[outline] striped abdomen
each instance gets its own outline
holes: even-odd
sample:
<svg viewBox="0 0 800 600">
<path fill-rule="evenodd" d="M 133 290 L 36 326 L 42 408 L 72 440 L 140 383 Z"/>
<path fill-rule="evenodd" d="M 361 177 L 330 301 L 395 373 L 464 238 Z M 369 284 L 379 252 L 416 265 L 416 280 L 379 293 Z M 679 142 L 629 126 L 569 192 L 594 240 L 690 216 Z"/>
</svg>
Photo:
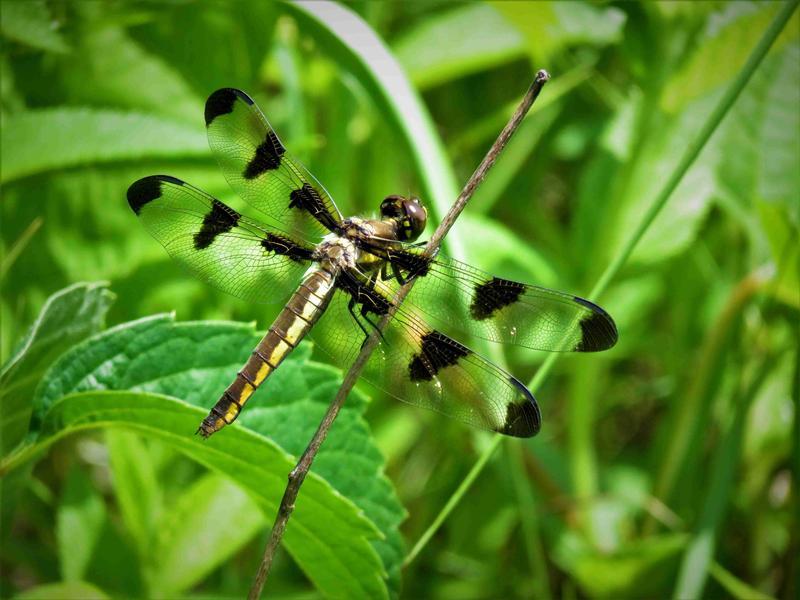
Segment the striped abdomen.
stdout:
<svg viewBox="0 0 800 600">
<path fill-rule="evenodd" d="M 326 270 L 320 269 L 308 274 L 274 322 L 234 381 L 226 390 L 199 427 L 197 432 L 207 437 L 235 420 L 245 403 L 258 387 L 278 366 L 282 361 L 299 343 L 322 314 L 327 305 L 334 290 L 334 276 Z"/>
</svg>

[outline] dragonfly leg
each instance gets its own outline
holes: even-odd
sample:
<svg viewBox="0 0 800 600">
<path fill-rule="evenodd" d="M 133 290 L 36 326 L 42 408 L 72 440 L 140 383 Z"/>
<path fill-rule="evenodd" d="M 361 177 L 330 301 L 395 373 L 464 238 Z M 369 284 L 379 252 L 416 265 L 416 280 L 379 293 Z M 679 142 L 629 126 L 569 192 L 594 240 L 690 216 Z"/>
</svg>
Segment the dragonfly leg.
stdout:
<svg viewBox="0 0 800 600">
<path fill-rule="evenodd" d="M 388 263 L 383 264 L 381 270 L 381 275 L 382 279 L 387 280 L 396 279 L 400 285 L 404 285 L 408 280 L 403 276 L 401 271 L 395 265 Z M 391 274 L 389 271 L 389 267 L 391 267 Z"/>
<path fill-rule="evenodd" d="M 359 318 L 354 309 L 356 305 L 356 301 L 355 297 L 351 297 L 350 301 L 348 303 L 348 310 L 355 321 L 359 327 L 362 331 L 365 337 L 364 342 L 362 342 L 362 347 L 365 342 L 369 336 L 369 333 L 366 329 L 361 323 Z"/>
<path fill-rule="evenodd" d="M 373 329 L 377 330 L 384 344 L 386 341 L 382 331 L 380 331 L 376 323 L 371 320 L 369 316 L 370 311 L 370 307 L 365 302 L 362 306 L 360 313 L 361 315 Z M 369 277 L 366 282 L 365 288 L 371 291 L 374 291 L 377 281 L 378 272 Z M 366 338 L 364 342 L 366 344 Z"/>
</svg>

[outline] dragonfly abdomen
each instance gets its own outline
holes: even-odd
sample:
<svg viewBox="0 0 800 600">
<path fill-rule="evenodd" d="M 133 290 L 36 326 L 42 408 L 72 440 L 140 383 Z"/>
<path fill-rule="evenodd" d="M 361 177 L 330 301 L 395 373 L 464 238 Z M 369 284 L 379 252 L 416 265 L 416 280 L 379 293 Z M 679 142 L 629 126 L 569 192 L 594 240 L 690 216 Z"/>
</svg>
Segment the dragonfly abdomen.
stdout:
<svg viewBox="0 0 800 600">
<path fill-rule="evenodd" d="M 201 424 L 198 431 L 203 437 L 208 437 L 223 427 L 232 423 L 238 416 L 244 405 L 256 390 L 300 342 L 323 313 L 334 291 L 334 277 L 329 271 L 318 269 L 307 274 L 298 288 L 271 326 L 246 363 Z"/>
</svg>

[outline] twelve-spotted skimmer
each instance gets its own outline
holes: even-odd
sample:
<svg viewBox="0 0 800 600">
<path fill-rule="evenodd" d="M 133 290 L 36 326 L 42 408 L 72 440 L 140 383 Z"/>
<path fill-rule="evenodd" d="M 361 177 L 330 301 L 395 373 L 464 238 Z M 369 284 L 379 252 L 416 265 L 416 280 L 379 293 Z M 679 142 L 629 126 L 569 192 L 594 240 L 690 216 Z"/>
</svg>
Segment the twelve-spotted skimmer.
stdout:
<svg viewBox="0 0 800 600">
<path fill-rule="evenodd" d="M 416 198 L 389 196 L 380 203 L 380 219 L 343 218 L 329 194 L 301 164 L 291 157 L 254 101 L 241 90 L 226 88 L 214 92 L 206 101 L 205 118 L 210 146 L 233 190 L 268 220 L 264 222 L 248 218 L 187 183 L 167 175 L 148 176 L 133 183 L 126 193 L 130 207 L 169 254 L 216 287 L 248 301 L 263 302 L 289 300 L 245 365 L 198 428 L 205 438 L 236 419 L 246 401 L 314 326 L 313 339 L 338 364 L 346 368 L 356 356 L 371 329 L 392 307 L 394 294 L 402 283 L 416 279 L 410 294 L 383 331 L 380 344 L 367 363 L 362 377 L 400 400 L 440 412 L 474 426 L 517 437 L 531 437 L 540 430 L 540 412 L 532 393 L 516 378 L 456 341 L 450 334 L 474 335 L 491 341 L 544 350 L 598 351 L 614 346 L 618 336 L 614 322 L 602 308 L 582 298 L 495 277 L 454 259 L 424 257 L 420 245 L 412 243 L 424 230 L 428 213 Z"/>
</svg>

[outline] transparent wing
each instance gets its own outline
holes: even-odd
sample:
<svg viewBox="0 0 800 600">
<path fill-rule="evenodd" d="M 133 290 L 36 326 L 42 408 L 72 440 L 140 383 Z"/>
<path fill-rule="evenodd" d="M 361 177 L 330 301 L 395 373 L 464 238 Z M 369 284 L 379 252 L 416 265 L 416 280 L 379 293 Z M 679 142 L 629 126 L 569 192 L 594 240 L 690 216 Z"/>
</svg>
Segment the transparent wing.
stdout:
<svg viewBox="0 0 800 600">
<path fill-rule="evenodd" d="M 162 244 L 170 255 L 205 280 L 219 289 L 250 302 L 275 302 L 284 300 L 294 289 L 311 260 L 312 248 L 292 240 L 286 234 L 243 216 L 213 197 L 174 177 L 158 175 L 137 180 L 129 188 L 127 194 L 129 204 L 152 236 Z"/>
<path fill-rule="evenodd" d="M 268 217 L 270 222 L 287 231 L 298 234 L 302 239 L 315 241 L 331 231 L 337 231 L 341 216 L 330 196 L 314 177 L 297 161 L 290 156 L 263 114 L 248 95 L 238 89 L 224 88 L 212 93 L 206 102 L 205 117 L 209 143 L 230 186 L 241 198 Z"/>
<path fill-rule="evenodd" d="M 436 411 L 475 427 L 518 437 L 532 437 L 540 429 L 540 413 L 534 397 L 520 381 L 451 338 L 432 328 L 406 310 L 400 310 L 384 330 L 382 341 L 370 357 L 362 374 L 362 378 L 395 398 L 413 405 Z M 358 354 L 366 335 L 354 318 L 348 306 L 352 298 L 361 296 L 363 290 L 352 295 L 345 291 L 337 292 L 325 313 L 310 334 L 315 343 L 343 368 L 348 368 Z M 353 308 L 367 332 L 372 328 L 359 313 L 360 309 L 372 301 L 361 298 L 365 301 Z M 380 316 L 370 313 L 369 318 L 375 322 Z M 377 304 L 389 301 L 385 298 Z"/>
<path fill-rule="evenodd" d="M 573 351 L 588 352 L 604 350 L 613 346 L 618 338 L 616 326 L 610 315 L 596 304 L 579 297 L 548 289 L 499 278 L 459 261 L 441 256 L 431 259 L 422 258 L 422 249 L 411 246 L 389 249 L 377 245 L 369 250 L 390 263 L 378 286 L 385 295 L 391 296 L 402 281 L 416 274 L 417 279 L 405 302 L 427 318 L 448 331 L 475 336 L 495 342 L 548 351 Z"/>
</svg>

